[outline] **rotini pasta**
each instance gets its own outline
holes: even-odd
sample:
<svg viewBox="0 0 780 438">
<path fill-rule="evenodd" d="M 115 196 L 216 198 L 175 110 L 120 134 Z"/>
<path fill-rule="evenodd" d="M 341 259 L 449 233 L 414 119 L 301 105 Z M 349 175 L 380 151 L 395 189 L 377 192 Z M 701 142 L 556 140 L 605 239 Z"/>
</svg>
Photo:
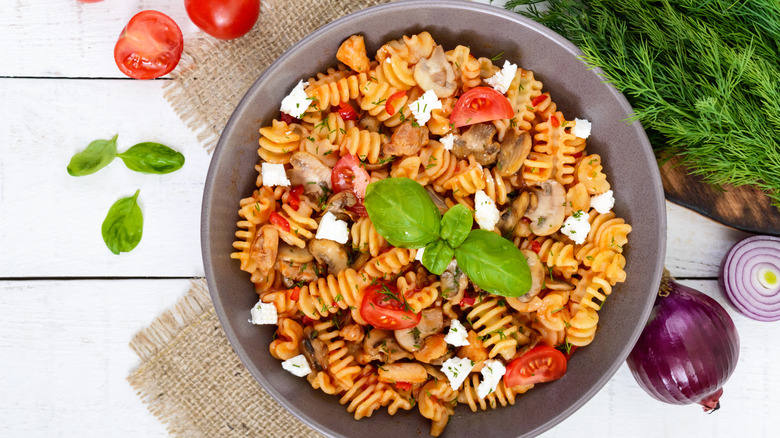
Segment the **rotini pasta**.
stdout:
<svg viewBox="0 0 780 438">
<path fill-rule="evenodd" d="M 440 435 L 460 402 L 474 412 L 514 405 L 519 396 L 542 382 L 531 371 L 595 341 L 601 307 L 617 285 L 627 279 L 625 249 L 632 226 L 602 205 L 614 204 L 600 155 L 589 153 L 576 118 L 569 121 L 532 71 L 497 66 L 488 58 L 478 56 L 465 44 L 446 50 L 426 31 L 384 43 L 372 58 L 367 55 L 364 38 L 355 34 L 344 42 L 335 56 L 340 65 L 315 74 L 305 84 L 306 112 L 277 118 L 259 129 L 257 190 L 239 201 L 236 236 L 231 256 L 250 277 L 262 305 L 276 313 L 276 333 L 268 348 L 272 356 L 285 362 L 303 358 L 308 367 L 300 373 L 313 388 L 335 396 L 358 421 L 385 407 L 390 415 L 417 407 L 421 416 L 431 420 L 431 436 Z M 422 185 L 441 214 L 459 203 L 471 211 L 478 226 L 501 235 L 522 250 L 531 274 L 531 289 L 520 297 L 503 297 L 481 290 L 453 260 L 440 275 L 431 274 L 422 263 L 426 256 L 422 249 L 396 247 L 380 233 L 383 223 L 372 221 L 363 202 L 368 184 L 388 178 L 408 178 Z M 475 123 L 454 123 L 465 92 L 505 81 L 498 89 L 514 116 Z M 492 225 L 485 225 L 485 204 L 491 204 Z M 424 115 L 429 91 L 438 99 Z M 509 374 L 491 379 L 492 372 Z"/>
</svg>

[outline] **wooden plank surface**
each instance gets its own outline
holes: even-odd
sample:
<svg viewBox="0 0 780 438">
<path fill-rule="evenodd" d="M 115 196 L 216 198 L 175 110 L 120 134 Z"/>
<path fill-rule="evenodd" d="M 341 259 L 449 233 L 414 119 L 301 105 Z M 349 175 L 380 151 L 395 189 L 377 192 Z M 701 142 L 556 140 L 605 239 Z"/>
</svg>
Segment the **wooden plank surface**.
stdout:
<svg viewBox="0 0 780 438">
<path fill-rule="evenodd" d="M 45 281 L 0 281 L 0 369 L 0 430 L 5 437 L 163 437 L 168 435 L 136 397 L 125 378 L 139 363 L 127 344 L 132 335 L 184 294 L 190 284 L 188 280 L 49 280 Z M 780 345 L 766 341 L 773 338 L 778 324 L 756 322 L 734 312 L 725 302 L 714 280 L 696 280 L 682 282 L 710 295 L 727 307 L 738 329 L 742 345 L 740 358 L 736 371 L 725 387 L 721 410 L 709 415 L 704 414 L 698 405 L 679 406 L 667 405 L 653 399 L 638 386 L 625 365 L 595 397 L 577 412 L 543 436 L 547 438 L 569 438 L 573 436 L 642 437 L 700 437 L 721 438 L 774 436 L 773 418 L 777 407 L 776 395 L 780 390 L 780 374 L 774 371 L 780 352 Z"/>
</svg>

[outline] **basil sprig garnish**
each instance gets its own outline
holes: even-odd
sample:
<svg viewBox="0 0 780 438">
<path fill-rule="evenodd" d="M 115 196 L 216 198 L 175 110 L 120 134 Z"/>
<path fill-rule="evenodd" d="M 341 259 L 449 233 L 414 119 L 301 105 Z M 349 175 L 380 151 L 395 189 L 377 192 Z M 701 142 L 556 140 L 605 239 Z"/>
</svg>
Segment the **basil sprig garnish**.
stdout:
<svg viewBox="0 0 780 438">
<path fill-rule="evenodd" d="M 120 157 L 128 168 L 138 172 L 156 174 L 165 174 L 173 172 L 181 168 L 185 160 L 182 154 L 160 143 L 148 142 L 138 143 L 122 153 L 117 153 L 117 147 L 116 142 L 119 135 L 115 135 L 111 140 L 96 140 L 90 143 L 85 150 L 77 153 L 72 157 L 67 169 L 68 173 L 73 176 L 85 176 L 96 172 L 111 163 L 116 157 Z"/>
<path fill-rule="evenodd" d="M 143 226 L 143 215 L 137 200 L 140 190 L 137 190 L 133 196 L 120 199 L 111 206 L 102 225 L 101 231 L 104 242 L 111 252 L 118 254 L 121 252 L 128 252 L 135 248 L 142 238 Z"/>
<path fill-rule="evenodd" d="M 454 206 L 442 216 L 424 188 L 419 183 L 407 178 L 389 178 L 369 184 L 365 199 L 366 210 L 377 232 L 394 246 L 408 248 L 425 248 L 421 263 L 431 272 L 440 276 L 454 256 L 459 266 L 476 285 L 488 292 L 503 296 L 516 297 L 524 294 L 531 288 L 531 275 L 526 259 L 517 247 L 499 235 L 485 230 L 472 230 L 473 218 L 471 211 L 461 205 Z"/>
</svg>

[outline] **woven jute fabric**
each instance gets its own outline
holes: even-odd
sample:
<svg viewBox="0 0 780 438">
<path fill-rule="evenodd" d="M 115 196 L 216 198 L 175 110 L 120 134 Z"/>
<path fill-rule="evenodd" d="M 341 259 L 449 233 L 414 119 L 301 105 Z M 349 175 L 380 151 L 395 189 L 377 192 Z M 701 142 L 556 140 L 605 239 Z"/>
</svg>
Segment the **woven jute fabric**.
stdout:
<svg viewBox="0 0 780 438">
<path fill-rule="evenodd" d="M 141 364 L 127 379 L 149 409 L 166 427 L 173 437 L 318 437 L 322 436 L 298 420 L 272 399 L 251 376 L 232 349 L 219 323 L 203 280 L 197 280 L 181 300 L 133 338 L 130 345 L 140 358 Z M 165 96 L 181 119 L 194 131 L 208 150 L 213 149 L 225 124 L 243 95 L 262 72 L 288 48 L 316 29 L 346 14 L 389 1 L 385 0 L 264 0 L 258 23 L 248 35 L 232 41 L 221 41 L 206 37 L 186 42 L 185 51 L 179 66 L 165 88 Z"/>
<path fill-rule="evenodd" d="M 170 76 L 174 79 L 165 85 L 164 95 L 180 118 L 197 133 L 198 138 L 209 151 L 214 148 L 221 132 L 230 116 L 244 94 L 263 71 L 286 50 L 316 29 L 340 17 L 367 7 L 389 2 L 393 0 L 264 0 L 260 16 L 254 28 L 244 37 L 229 41 L 206 38 L 185 42 L 185 51 L 177 68 Z"/>
</svg>

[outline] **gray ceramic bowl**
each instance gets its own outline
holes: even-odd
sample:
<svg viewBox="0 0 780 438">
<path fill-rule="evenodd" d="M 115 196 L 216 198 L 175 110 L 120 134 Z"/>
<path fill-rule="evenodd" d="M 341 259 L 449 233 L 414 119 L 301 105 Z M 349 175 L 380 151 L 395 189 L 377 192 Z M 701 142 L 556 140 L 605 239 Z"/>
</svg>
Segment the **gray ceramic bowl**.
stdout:
<svg viewBox="0 0 780 438">
<path fill-rule="evenodd" d="M 390 416 L 382 409 L 369 418 L 356 422 L 336 398 L 312 389 L 306 380 L 289 375 L 267 351 L 274 330 L 270 326 L 259 328 L 248 323 L 249 310 L 258 298 L 248 277 L 229 256 L 236 229 L 238 200 L 252 193 L 256 176 L 258 129 L 279 115 L 279 103 L 298 81 L 335 65 L 335 54 L 342 40 L 355 33 L 364 34 L 370 54 L 384 42 L 427 29 L 447 50 L 458 44 L 469 45 L 474 54 L 489 57 L 503 51 L 504 57 L 535 73 L 565 115 L 589 119 L 594 125 L 587 149 L 601 155 L 617 201 L 615 211 L 634 227 L 626 251 L 628 281 L 616 287 L 600 314 L 600 326 L 594 343 L 574 353 L 565 376 L 556 382 L 539 385 L 518 399 L 515 406 L 475 413 L 459 405 L 443 436 L 525 437 L 540 434 L 569 416 L 600 390 L 625 360 L 647 319 L 660 280 L 664 258 L 666 221 L 660 175 L 647 138 L 640 124 L 624 122 L 632 111 L 625 98 L 579 60 L 581 53 L 574 45 L 545 27 L 494 6 L 455 1 L 420 1 L 393 3 L 368 9 L 326 25 L 300 42 L 267 69 L 246 94 L 231 117 L 216 148 L 207 177 L 202 210 L 202 250 L 208 284 L 217 313 L 230 342 L 249 371 L 274 398 L 304 422 L 328 436 L 385 437 L 428 436 L 430 422 L 414 410 Z"/>
</svg>

